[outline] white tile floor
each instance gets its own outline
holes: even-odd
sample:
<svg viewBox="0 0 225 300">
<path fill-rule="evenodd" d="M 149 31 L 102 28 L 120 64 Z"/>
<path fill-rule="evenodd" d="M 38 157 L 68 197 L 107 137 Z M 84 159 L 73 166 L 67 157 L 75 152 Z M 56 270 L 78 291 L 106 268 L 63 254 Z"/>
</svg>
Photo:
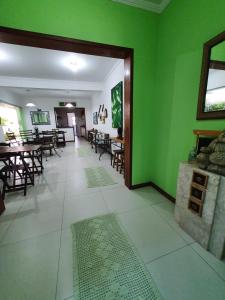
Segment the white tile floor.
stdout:
<svg viewBox="0 0 225 300">
<path fill-rule="evenodd" d="M 43 176 L 37 177 L 35 187 L 29 188 L 28 196 L 24 198 L 21 194 L 7 195 L 6 200 L 6 211 L 0 218 L 0 299 L 9 300 L 73 300 L 72 259 L 72 239 L 70 229 L 70 224 L 89 217 L 110 212 L 117 212 L 124 229 L 129 235 L 150 272 L 153 276 L 160 291 L 165 300 L 225 300 L 225 263 L 217 260 L 210 254 L 204 250 L 179 228 L 173 218 L 174 205 L 150 187 L 130 192 L 123 184 L 123 177 L 110 167 L 109 157 L 105 155 L 99 163 L 97 155 L 92 151 L 88 157 L 79 157 L 73 143 L 63 150 L 61 158 L 52 157 L 46 162 Z M 115 185 L 91 189 L 87 188 L 83 167 L 98 166 L 105 166 L 117 184 Z M 76 147 L 90 147 L 87 143 L 77 141 Z"/>
</svg>

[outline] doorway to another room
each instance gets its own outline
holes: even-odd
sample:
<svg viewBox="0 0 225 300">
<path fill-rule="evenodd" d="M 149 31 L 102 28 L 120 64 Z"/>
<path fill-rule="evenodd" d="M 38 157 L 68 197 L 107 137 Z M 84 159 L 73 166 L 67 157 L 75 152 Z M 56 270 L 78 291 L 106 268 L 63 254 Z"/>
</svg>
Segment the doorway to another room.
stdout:
<svg viewBox="0 0 225 300">
<path fill-rule="evenodd" d="M 37 47 L 43 49 L 47 49 L 59 51 L 66 51 L 72 53 L 77 53 L 89 55 L 96 55 L 100 57 L 106 57 L 123 60 L 124 62 L 124 75 L 123 79 L 124 83 L 124 137 L 123 143 L 124 145 L 124 170 L 125 184 L 128 188 L 132 188 L 132 109 L 133 65 L 133 49 L 95 43 L 47 35 L 0 27 L 0 42 L 29 47 Z M 86 126 L 78 124 L 77 115 L 76 117 L 76 123 L 75 130 L 76 134 L 81 136 L 85 134 Z M 96 111 L 100 121 L 104 121 L 107 115 L 111 115 L 110 111 L 102 111 L 102 115 L 100 111 Z M 104 139 L 107 138 L 107 132 L 101 132 L 101 143 L 105 143 Z M 119 137 L 117 133 L 113 138 L 116 143 L 121 141 L 115 140 Z M 70 63 L 70 67 L 77 68 L 76 63 Z M 91 128 L 96 131 L 96 128 Z M 88 134 L 86 131 L 86 137 Z M 72 128 L 74 128 L 73 124 Z M 68 124 L 68 117 L 67 122 Z"/>
</svg>

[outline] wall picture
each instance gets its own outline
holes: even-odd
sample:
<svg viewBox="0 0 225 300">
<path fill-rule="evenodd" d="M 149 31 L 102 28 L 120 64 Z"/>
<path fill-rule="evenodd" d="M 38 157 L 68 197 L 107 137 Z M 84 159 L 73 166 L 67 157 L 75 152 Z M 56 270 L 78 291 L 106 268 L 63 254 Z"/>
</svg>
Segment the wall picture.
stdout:
<svg viewBox="0 0 225 300">
<path fill-rule="evenodd" d="M 96 125 L 98 124 L 98 112 L 94 112 L 93 115 L 93 124 Z"/>
<path fill-rule="evenodd" d="M 31 116 L 32 125 L 50 125 L 50 116 L 49 111 L 32 111 L 30 112 Z"/>
<path fill-rule="evenodd" d="M 123 82 L 119 82 L 111 91 L 112 112 L 112 127 L 115 128 L 122 128 L 123 126 Z"/>
</svg>

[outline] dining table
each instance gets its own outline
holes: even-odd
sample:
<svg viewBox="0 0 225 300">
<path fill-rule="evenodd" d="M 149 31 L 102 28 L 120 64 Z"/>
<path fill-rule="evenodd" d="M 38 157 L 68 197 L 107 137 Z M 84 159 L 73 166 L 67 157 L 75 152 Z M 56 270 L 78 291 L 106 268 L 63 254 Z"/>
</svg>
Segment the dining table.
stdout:
<svg viewBox="0 0 225 300">
<path fill-rule="evenodd" d="M 39 145 L 25 145 L 23 146 L 16 146 L 12 147 L 6 146 L 0 146 L 0 158 L 7 158 L 9 159 L 14 158 L 14 162 L 13 160 L 11 160 L 11 164 L 15 164 L 16 163 L 16 159 L 18 156 L 27 172 L 30 179 L 32 185 L 34 185 L 35 164 L 35 159 L 36 155 L 34 154 L 42 147 Z M 25 160 L 28 156 L 29 157 L 31 161 L 31 167 L 28 167 L 28 165 Z M 41 163 L 41 169 L 42 167 L 42 160 L 39 160 L 40 165 Z M 29 155 L 25 156 L 25 153 Z"/>
<path fill-rule="evenodd" d="M 34 185 L 34 181 L 35 169 L 37 168 L 35 163 L 35 159 L 38 159 L 38 162 L 40 165 L 42 171 L 43 166 L 42 165 L 42 157 L 41 146 L 39 145 L 26 145 L 24 146 L 16 146 L 12 147 L 8 146 L 0 146 L 0 160 L 11 166 L 16 165 L 17 163 L 18 157 L 21 162 L 23 166 L 27 173 L 31 183 L 27 183 L 27 184 Z M 1 191 L 0 193 L 0 215 L 4 212 L 5 208 L 4 202 L 4 198 Z M 39 159 L 37 155 L 37 151 L 39 151 L 40 149 L 40 154 L 41 158 Z M 27 157 L 31 161 L 31 165 L 26 162 Z"/>
</svg>

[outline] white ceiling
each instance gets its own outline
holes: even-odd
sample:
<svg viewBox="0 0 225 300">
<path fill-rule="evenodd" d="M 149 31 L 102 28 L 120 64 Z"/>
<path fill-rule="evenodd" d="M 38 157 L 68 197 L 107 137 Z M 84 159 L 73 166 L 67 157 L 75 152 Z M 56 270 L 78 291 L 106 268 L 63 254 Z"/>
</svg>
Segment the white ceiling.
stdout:
<svg viewBox="0 0 225 300">
<path fill-rule="evenodd" d="M 47 89 L 29 89 L 23 88 L 3 87 L 4 91 L 8 91 L 14 94 L 15 95 L 20 97 L 25 100 L 29 100 L 41 98 L 54 99 L 58 98 L 62 101 L 67 100 L 75 100 L 76 98 L 81 99 L 91 99 L 94 93 L 98 93 L 97 92 L 89 91 L 67 90 Z"/>
<path fill-rule="evenodd" d="M 111 1 L 117 2 L 136 7 L 146 10 L 151 11 L 158 13 L 164 12 L 163 11 L 171 1 L 172 0 L 113 0 Z"/>
<path fill-rule="evenodd" d="M 114 67 L 120 60 L 118 59 L 73 53 L 61 51 L 38 48 L 2 43 L 0 43 L 0 76 L 7 76 L 26 77 L 44 79 L 50 79 L 76 81 L 95 81 L 99 82 L 104 80 Z M 75 57 L 76 60 L 80 61 L 84 64 L 79 70 L 75 72 L 68 66 L 70 62 Z"/>
</svg>

